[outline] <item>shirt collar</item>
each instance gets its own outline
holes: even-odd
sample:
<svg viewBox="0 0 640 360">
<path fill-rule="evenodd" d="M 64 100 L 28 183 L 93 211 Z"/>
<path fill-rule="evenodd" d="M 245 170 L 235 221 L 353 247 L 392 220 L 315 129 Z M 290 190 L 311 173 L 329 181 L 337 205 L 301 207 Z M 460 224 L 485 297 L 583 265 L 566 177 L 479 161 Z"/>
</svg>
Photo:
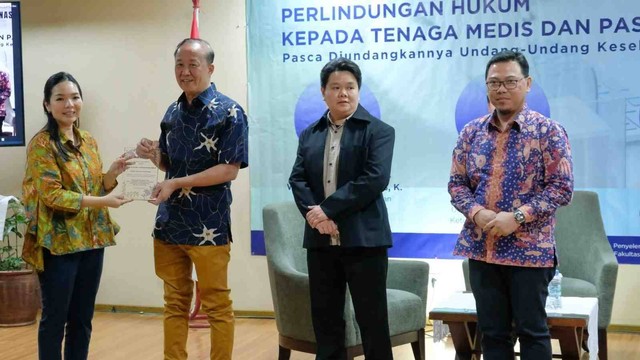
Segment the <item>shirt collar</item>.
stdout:
<svg viewBox="0 0 640 360">
<path fill-rule="evenodd" d="M 519 132 L 526 126 L 525 122 L 528 115 L 530 111 L 527 104 L 525 103 L 521 111 L 514 117 L 514 121 L 512 125 L 512 128 Z M 497 116 L 497 110 L 493 110 L 495 111 L 487 116 L 487 128 L 497 130 L 498 128 L 496 122 L 498 121 Z"/>
<path fill-rule="evenodd" d="M 334 121 L 334 119 L 332 119 L 330 112 L 327 112 L 327 118 L 328 124 L 336 128 L 340 128 L 341 127 L 353 116 L 355 112 L 346 117 L 341 125 L 336 125 Z"/>
<path fill-rule="evenodd" d="M 194 99 L 200 101 L 202 105 L 208 104 L 215 96 L 216 91 L 217 93 L 217 89 L 214 83 L 212 82 L 209 87 L 208 87 L 195 98 Z M 183 92 L 179 97 L 177 101 L 178 103 L 182 103 L 186 104 L 187 103 L 186 94 Z"/>
<path fill-rule="evenodd" d="M 78 141 L 78 146 L 76 147 L 80 147 L 84 141 L 84 138 L 82 132 L 75 126 L 73 126 L 72 129 L 73 132 L 75 137 Z M 67 144 L 71 146 L 71 147 L 75 147 L 72 141 L 72 139 L 69 139 L 66 134 L 60 131 L 59 132 L 60 140 L 62 144 Z"/>
<path fill-rule="evenodd" d="M 362 105 L 358 104 L 356 111 L 347 118 L 352 121 L 357 121 L 370 122 L 375 119 Z M 329 119 L 328 115 L 330 110 L 326 110 L 321 119 L 315 123 L 315 128 L 327 127 L 329 123 Z"/>
</svg>

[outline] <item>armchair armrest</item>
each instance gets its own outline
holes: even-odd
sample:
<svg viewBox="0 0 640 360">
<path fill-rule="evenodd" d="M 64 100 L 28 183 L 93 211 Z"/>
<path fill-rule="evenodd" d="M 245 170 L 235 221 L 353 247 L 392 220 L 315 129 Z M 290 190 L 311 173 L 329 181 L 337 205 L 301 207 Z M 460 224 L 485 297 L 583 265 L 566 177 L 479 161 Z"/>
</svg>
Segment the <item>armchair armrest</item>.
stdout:
<svg viewBox="0 0 640 360">
<path fill-rule="evenodd" d="M 415 294 L 420 297 L 423 301 L 426 309 L 427 294 L 428 288 L 429 268 L 429 264 L 423 261 L 409 260 L 389 260 L 389 266 L 387 278 L 387 287 L 390 289 L 395 289 L 407 291 Z"/>
<path fill-rule="evenodd" d="M 301 340 L 315 342 L 315 337 L 312 330 L 311 311 L 308 275 L 292 269 L 285 271 L 271 271 L 272 293 L 277 326 L 279 333 L 282 335 Z"/>
<path fill-rule="evenodd" d="M 589 239 L 583 239 L 580 243 L 591 244 L 584 253 L 583 261 L 573 265 L 571 276 L 577 278 L 582 279 L 595 285 L 599 303 L 599 328 L 605 328 L 610 322 L 618 270 L 618 263 L 604 232 L 593 232 L 591 233 L 582 235 Z M 559 263 L 562 272 L 563 263 Z"/>
<path fill-rule="evenodd" d="M 598 290 L 599 308 L 599 328 L 606 328 L 610 323 L 618 272 L 618 263 L 614 256 L 613 259 L 609 259 L 604 263 L 596 284 L 597 292 Z"/>
<path fill-rule="evenodd" d="M 590 277 L 592 277 L 592 283 L 595 284 L 598 295 L 599 307 L 599 328 L 606 328 L 610 322 L 617 279 L 618 267 L 618 263 L 616 258 L 608 243 L 603 245 L 602 243 L 592 248 L 589 260 L 592 265 Z"/>
</svg>

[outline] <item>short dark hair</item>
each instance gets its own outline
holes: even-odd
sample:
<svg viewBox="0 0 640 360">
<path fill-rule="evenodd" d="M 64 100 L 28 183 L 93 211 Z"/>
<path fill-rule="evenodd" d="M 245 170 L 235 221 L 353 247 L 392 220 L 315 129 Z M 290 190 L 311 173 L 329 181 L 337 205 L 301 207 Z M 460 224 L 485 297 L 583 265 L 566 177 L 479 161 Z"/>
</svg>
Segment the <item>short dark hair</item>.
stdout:
<svg viewBox="0 0 640 360">
<path fill-rule="evenodd" d="M 337 71 L 347 71 L 351 73 L 357 79 L 358 88 L 360 88 L 362 79 L 361 71 L 358 65 L 354 62 L 346 58 L 341 57 L 328 62 L 322 69 L 320 75 L 321 83 L 321 87 L 324 88 L 326 87 L 328 80 L 331 74 Z"/>
<path fill-rule="evenodd" d="M 510 50 L 503 50 L 492 57 L 487 64 L 485 72 L 485 80 L 488 75 L 489 69 L 492 65 L 496 63 L 514 61 L 518 63 L 521 69 L 521 71 L 524 77 L 529 77 L 529 65 L 526 58 L 521 52 L 517 52 Z"/>
<path fill-rule="evenodd" d="M 184 45 L 188 43 L 195 43 L 199 44 L 207 49 L 207 51 L 205 55 L 205 58 L 208 64 L 213 64 L 214 59 L 215 55 L 213 50 L 210 44 L 206 41 L 202 39 L 198 39 L 186 38 L 179 43 L 178 44 L 174 52 L 174 58 L 175 58 L 180 48 Z"/>
</svg>

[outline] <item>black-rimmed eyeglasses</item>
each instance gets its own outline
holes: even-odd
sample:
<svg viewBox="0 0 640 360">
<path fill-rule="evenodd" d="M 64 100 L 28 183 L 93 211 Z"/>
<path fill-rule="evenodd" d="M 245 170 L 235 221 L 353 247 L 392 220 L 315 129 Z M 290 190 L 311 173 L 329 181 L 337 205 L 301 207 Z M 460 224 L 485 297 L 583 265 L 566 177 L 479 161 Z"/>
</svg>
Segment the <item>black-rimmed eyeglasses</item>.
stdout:
<svg viewBox="0 0 640 360">
<path fill-rule="evenodd" d="M 519 81 L 520 81 L 526 78 L 525 77 L 518 79 L 511 79 L 503 81 L 497 81 L 493 80 L 489 81 L 486 82 L 486 85 L 489 90 L 496 91 L 502 86 L 504 85 L 505 89 L 510 90 L 514 90 L 517 86 Z"/>
</svg>

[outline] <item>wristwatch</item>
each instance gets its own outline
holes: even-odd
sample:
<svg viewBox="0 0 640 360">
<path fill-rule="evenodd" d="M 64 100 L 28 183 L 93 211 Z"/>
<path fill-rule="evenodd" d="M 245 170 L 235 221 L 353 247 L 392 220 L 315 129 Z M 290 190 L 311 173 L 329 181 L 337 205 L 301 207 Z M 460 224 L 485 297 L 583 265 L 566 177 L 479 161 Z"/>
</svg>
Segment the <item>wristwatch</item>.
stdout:
<svg viewBox="0 0 640 360">
<path fill-rule="evenodd" d="M 522 225 L 523 224 L 525 223 L 525 215 L 520 209 L 516 209 L 515 211 L 514 209 L 514 217 L 516 222 Z"/>
</svg>

